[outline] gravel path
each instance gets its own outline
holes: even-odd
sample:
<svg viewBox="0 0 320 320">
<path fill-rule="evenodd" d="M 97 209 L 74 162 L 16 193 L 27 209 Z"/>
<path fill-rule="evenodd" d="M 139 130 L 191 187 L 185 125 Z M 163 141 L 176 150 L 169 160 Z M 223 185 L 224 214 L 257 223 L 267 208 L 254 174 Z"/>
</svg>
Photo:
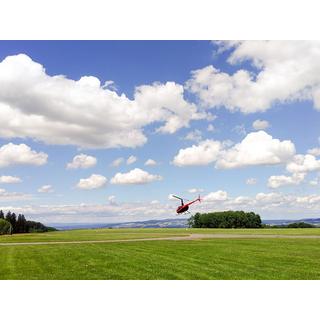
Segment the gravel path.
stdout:
<svg viewBox="0 0 320 320">
<path fill-rule="evenodd" d="M 195 240 L 208 239 L 266 239 L 270 238 L 272 239 L 276 238 L 285 239 L 320 239 L 320 235 L 278 235 L 246 234 L 248 235 L 240 234 L 191 234 L 186 236 L 175 236 L 156 238 L 148 238 L 126 239 L 104 240 L 95 240 L 73 241 L 57 241 L 35 242 L 24 242 L 0 243 L 0 246 L 14 246 L 37 245 L 48 245 L 71 244 L 83 244 L 106 243 L 115 243 L 128 242 L 151 241 L 171 240 L 176 241 Z"/>
</svg>

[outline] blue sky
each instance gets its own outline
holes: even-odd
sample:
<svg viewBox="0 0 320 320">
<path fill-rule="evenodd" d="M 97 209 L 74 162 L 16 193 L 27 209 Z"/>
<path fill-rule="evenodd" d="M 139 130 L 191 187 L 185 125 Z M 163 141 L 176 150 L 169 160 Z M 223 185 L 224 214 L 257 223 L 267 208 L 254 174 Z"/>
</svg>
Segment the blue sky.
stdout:
<svg viewBox="0 0 320 320">
<path fill-rule="evenodd" d="M 318 42 L 267 42 L 151 41 L 0 41 L 0 151 L 0 204 L 3 208 L 25 213 L 27 217 L 50 223 L 57 222 L 111 222 L 175 217 L 176 202 L 167 197 L 173 193 L 189 198 L 195 197 L 199 192 L 189 193 L 190 189 L 199 189 L 205 200 L 193 209 L 203 212 L 228 209 L 254 210 L 264 218 L 294 218 L 319 216 L 320 202 L 319 188 L 320 154 L 319 132 L 320 108 L 320 46 Z M 118 167 L 110 165 L 117 158 L 125 159 Z M 83 157 L 82 167 L 77 166 L 75 156 Z M 132 164 L 125 163 L 131 155 L 138 159 Z M 157 163 L 151 166 L 144 165 L 149 158 Z M 90 157 L 95 158 L 96 164 L 90 163 Z M 66 166 L 73 161 L 73 170 Z M 109 85 L 103 86 L 106 81 L 113 81 Z"/>
</svg>

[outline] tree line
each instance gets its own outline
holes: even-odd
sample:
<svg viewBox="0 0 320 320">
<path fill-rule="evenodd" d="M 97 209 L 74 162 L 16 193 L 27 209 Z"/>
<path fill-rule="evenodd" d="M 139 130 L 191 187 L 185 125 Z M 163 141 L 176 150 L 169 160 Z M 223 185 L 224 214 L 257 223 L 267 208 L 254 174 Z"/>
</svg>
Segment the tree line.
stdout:
<svg viewBox="0 0 320 320">
<path fill-rule="evenodd" d="M 55 229 L 56 228 L 48 227 L 39 222 L 27 220 L 23 214 L 21 214 L 17 215 L 13 212 L 8 211 L 5 215 L 1 209 L 0 211 L 0 235 L 3 234 L 26 233 L 37 232 L 41 232 L 54 231 Z"/>
<path fill-rule="evenodd" d="M 312 224 L 303 222 L 295 222 L 285 225 L 263 225 L 264 228 L 315 228 L 316 226 Z"/>
<path fill-rule="evenodd" d="M 188 223 L 189 227 L 196 228 L 262 228 L 261 217 L 253 212 L 235 211 L 223 211 L 223 212 L 201 213 L 203 214 L 197 213 L 188 219 Z"/>
</svg>

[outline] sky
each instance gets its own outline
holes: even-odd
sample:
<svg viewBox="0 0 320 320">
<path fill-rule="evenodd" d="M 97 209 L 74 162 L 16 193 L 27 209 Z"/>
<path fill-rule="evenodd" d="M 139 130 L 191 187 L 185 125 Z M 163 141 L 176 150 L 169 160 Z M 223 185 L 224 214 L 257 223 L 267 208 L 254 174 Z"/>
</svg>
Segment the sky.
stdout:
<svg viewBox="0 0 320 320">
<path fill-rule="evenodd" d="M 203 201 L 192 206 L 190 212 L 210 212 L 220 210 L 243 210 L 256 212 L 264 219 L 294 219 L 320 216 L 320 42 L 300 41 L 0 41 L 0 208 L 25 214 L 27 218 L 47 223 L 103 223 L 175 218 L 175 209 L 179 202 L 170 195 L 177 194 L 187 199 L 195 199 L 200 193 Z"/>
</svg>

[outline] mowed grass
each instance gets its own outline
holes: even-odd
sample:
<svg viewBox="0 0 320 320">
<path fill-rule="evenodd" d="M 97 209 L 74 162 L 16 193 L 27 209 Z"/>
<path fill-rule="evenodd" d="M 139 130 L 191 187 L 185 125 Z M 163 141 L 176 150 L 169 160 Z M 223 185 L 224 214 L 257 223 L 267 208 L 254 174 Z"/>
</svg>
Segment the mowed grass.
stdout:
<svg viewBox="0 0 320 320">
<path fill-rule="evenodd" d="M 271 235 L 320 235 L 320 228 L 300 229 L 202 229 L 168 228 L 163 228 L 149 229 L 90 229 L 78 230 L 60 231 L 43 233 L 23 234 L 15 234 L 11 236 L 0 236 L 0 243 L 15 242 L 34 242 L 67 241 L 113 240 L 122 239 L 156 238 L 159 237 L 178 236 L 189 235 L 193 233 L 202 234 L 245 234 L 252 235 L 256 234 Z"/>
<path fill-rule="evenodd" d="M 213 239 L 185 241 L 145 241 L 120 243 L 96 243 L 44 245 L 3 246 L 0 249 L 0 279 L 320 279 L 320 239 L 273 239 Z M 103 229 L 96 230 L 82 230 L 48 233 L 52 241 L 61 240 L 87 240 L 91 236 L 108 237 L 120 239 L 128 235 L 140 238 L 149 236 L 176 235 L 195 233 L 233 233 L 264 234 L 269 231 L 273 234 L 308 234 L 313 235 L 320 234 L 318 229 L 300 230 L 279 229 L 259 230 L 222 230 L 148 229 L 113 230 Z M 27 241 L 43 241 L 43 234 L 30 235 Z M 26 239 L 14 236 L 12 238 Z M 0 237 L 2 243 L 3 237 Z"/>
<path fill-rule="evenodd" d="M 187 235 L 191 232 L 182 231 L 178 229 L 173 229 L 175 230 L 168 229 L 165 231 L 160 231 L 163 229 L 85 229 L 83 230 L 79 230 L 61 231 L 42 233 L 19 234 L 0 236 L 0 243 L 27 242 L 45 242 L 68 241 L 95 241 L 127 239 L 151 238 Z"/>
</svg>

